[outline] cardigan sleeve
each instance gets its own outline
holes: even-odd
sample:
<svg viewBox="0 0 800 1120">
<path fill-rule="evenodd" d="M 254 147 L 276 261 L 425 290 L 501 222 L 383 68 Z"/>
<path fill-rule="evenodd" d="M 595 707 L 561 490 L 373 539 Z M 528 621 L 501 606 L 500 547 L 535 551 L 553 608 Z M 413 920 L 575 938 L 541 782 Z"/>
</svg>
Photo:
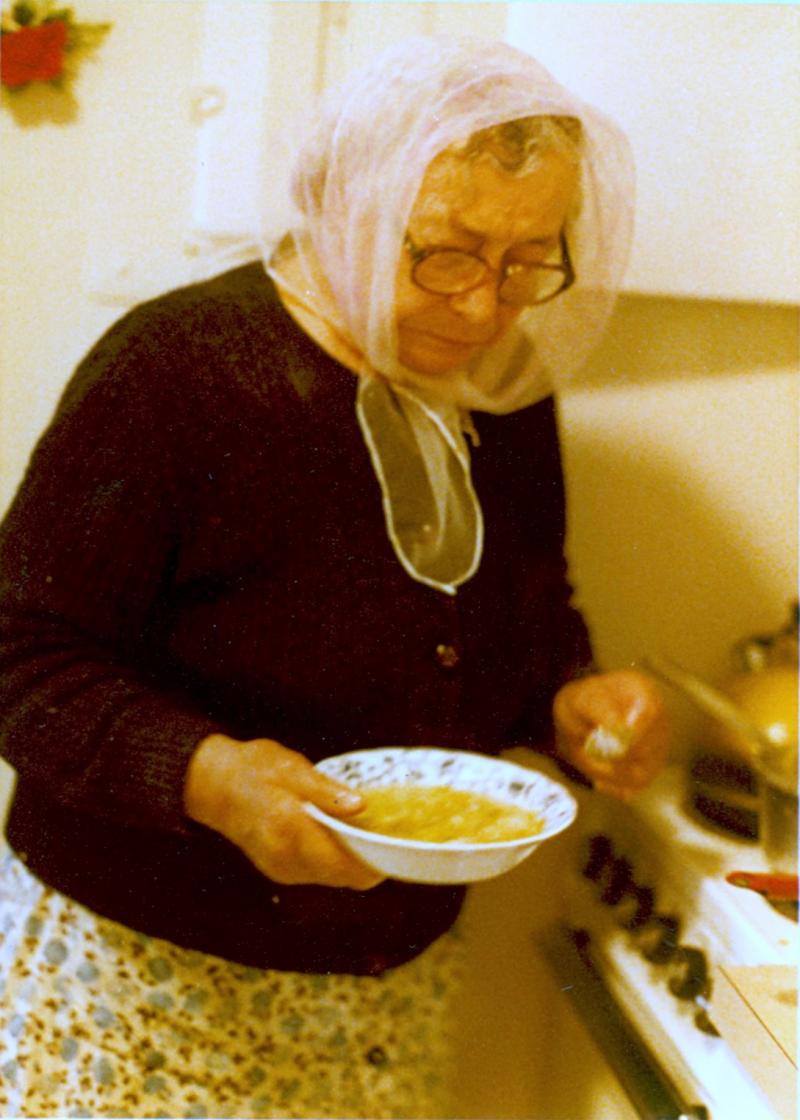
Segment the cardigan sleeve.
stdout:
<svg viewBox="0 0 800 1120">
<path fill-rule="evenodd" d="M 547 672 L 529 695 L 521 717 L 512 730 L 508 740 L 512 743 L 529 744 L 545 754 L 556 756 L 555 733 L 552 714 L 553 701 L 560 688 L 569 681 L 595 671 L 590 638 L 583 616 L 571 602 L 571 588 L 564 573 L 560 586 L 553 589 L 551 607 L 553 641 L 547 649 Z"/>
<path fill-rule="evenodd" d="M 194 826 L 183 814 L 182 791 L 187 762 L 200 739 L 219 727 L 182 695 L 163 692 L 152 679 L 143 653 L 174 551 L 179 518 L 172 479 L 173 437 L 181 425 L 175 381 L 182 351 L 173 323 L 158 321 L 158 313 L 139 308 L 115 325 L 82 363 L 65 392 L 54 419 L 35 450 L 21 486 L 0 530 L 0 751 L 22 778 L 39 786 L 47 798 L 86 813 L 136 827 L 183 831 Z"/>
<path fill-rule="evenodd" d="M 529 636 L 528 656 L 532 659 L 531 688 L 522 713 L 511 733 L 511 741 L 529 744 L 550 755 L 555 753 L 552 707 L 555 694 L 568 681 L 592 671 L 594 666 L 591 637 L 582 613 L 576 605 L 566 557 L 567 510 L 558 416 L 555 399 L 549 398 L 519 418 L 527 454 L 514 461 L 517 468 L 515 477 L 527 480 L 521 487 L 530 504 L 527 519 L 536 538 L 541 562 L 534 570 L 534 578 L 522 594 L 535 605 L 519 604 L 521 616 L 536 618 L 537 626 Z"/>
</svg>

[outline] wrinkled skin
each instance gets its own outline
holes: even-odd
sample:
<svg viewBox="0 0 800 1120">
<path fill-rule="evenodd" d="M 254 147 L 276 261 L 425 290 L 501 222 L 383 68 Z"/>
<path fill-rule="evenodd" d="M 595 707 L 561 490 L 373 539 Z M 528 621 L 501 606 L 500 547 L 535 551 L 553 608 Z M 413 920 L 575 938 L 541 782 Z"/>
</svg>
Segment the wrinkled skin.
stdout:
<svg viewBox="0 0 800 1120">
<path fill-rule="evenodd" d="M 377 884 L 382 877 L 346 851 L 328 830 L 308 815 L 303 804 L 310 801 L 329 814 L 345 818 L 364 806 L 360 794 L 316 771 L 307 758 L 268 738 L 241 742 L 219 733 L 201 741 L 190 762 L 185 787 L 185 805 L 188 816 L 215 830 L 237 845 L 260 871 L 274 881 L 285 884 L 314 883 L 320 885 L 365 890 Z"/>
<path fill-rule="evenodd" d="M 595 675 L 569 682 L 556 695 L 553 707 L 557 749 L 561 757 L 591 780 L 595 788 L 622 798 L 628 798 L 640 791 L 656 777 L 666 763 L 669 734 L 663 703 L 657 687 L 647 675 L 633 668 Z M 587 738 L 596 727 L 621 730 L 631 738 L 627 752 L 618 760 L 606 760 L 587 753 Z"/>
<path fill-rule="evenodd" d="M 498 277 L 504 263 L 542 261 L 557 244 L 576 185 L 576 169 L 554 153 L 546 154 L 533 172 L 521 178 L 513 178 L 497 169 L 491 162 L 479 162 L 468 168 L 455 156 L 445 152 L 434 160 L 423 179 L 407 228 L 420 249 L 454 248 L 476 253 L 492 270 L 483 284 L 469 292 L 451 296 L 430 293 L 413 284 L 409 254 L 403 253 L 397 278 L 395 310 L 397 323 L 399 356 L 404 365 L 428 376 L 441 377 L 461 368 L 479 350 L 493 345 L 508 331 L 520 314 L 520 308 L 505 305 L 497 299 Z"/>
</svg>

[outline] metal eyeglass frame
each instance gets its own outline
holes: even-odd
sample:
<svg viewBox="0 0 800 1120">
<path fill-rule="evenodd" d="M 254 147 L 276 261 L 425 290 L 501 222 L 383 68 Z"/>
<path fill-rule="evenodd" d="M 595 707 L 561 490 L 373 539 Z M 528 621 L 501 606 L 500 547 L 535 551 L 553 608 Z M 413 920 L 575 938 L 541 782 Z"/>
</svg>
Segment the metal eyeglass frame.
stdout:
<svg viewBox="0 0 800 1120">
<path fill-rule="evenodd" d="M 563 276 L 563 282 L 557 290 L 541 299 L 515 306 L 537 306 L 550 301 L 560 295 L 575 283 L 576 276 L 565 233 L 562 229 L 559 239 L 562 261 L 558 264 L 539 263 L 527 265 L 522 262 L 512 262 L 498 271 L 494 269 L 478 255 L 455 247 L 441 246 L 425 249 L 417 247 L 413 242 L 409 233 L 405 233 L 404 246 L 412 259 L 411 280 L 417 287 L 432 294 L 448 296 L 461 295 L 477 289 L 484 284 L 489 273 L 497 271 L 500 278 L 498 284 L 498 299 L 514 307 L 513 301 L 503 300 L 499 290 L 512 273 L 508 271 L 516 264 L 524 268 L 560 271 Z M 418 266 L 435 254 L 444 252 L 460 254 L 473 259 L 482 265 L 486 270 L 479 280 L 467 287 L 450 290 L 433 288 L 419 281 L 416 276 Z"/>
</svg>

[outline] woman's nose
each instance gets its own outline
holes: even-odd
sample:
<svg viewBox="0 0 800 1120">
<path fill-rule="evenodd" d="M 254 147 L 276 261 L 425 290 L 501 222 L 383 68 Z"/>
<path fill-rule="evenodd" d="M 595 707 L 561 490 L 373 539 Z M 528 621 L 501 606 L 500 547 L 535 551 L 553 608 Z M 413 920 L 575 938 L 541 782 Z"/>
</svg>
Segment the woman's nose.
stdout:
<svg viewBox="0 0 800 1120">
<path fill-rule="evenodd" d="M 451 296 L 449 301 L 452 308 L 462 317 L 474 322 L 484 322 L 492 320 L 496 316 L 498 306 L 497 277 L 495 273 L 490 273 L 482 284 L 466 292 Z"/>
</svg>

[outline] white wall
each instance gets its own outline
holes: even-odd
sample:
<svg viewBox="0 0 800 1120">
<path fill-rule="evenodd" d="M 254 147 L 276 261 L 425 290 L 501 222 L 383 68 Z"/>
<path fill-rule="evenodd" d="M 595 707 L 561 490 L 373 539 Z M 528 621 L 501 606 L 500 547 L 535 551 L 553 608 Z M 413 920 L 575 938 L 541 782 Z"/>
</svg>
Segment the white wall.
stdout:
<svg viewBox="0 0 800 1120">
<path fill-rule="evenodd" d="M 34 439 L 47 420 L 70 369 L 120 309 L 98 304 L 88 297 L 97 251 L 107 245 L 110 258 L 121 238 L 135 233 L 142 251 L 178 257 L 181 229 L 188 219 L 191 185 L 185 173 L 195 147 L 188 100 L 193 78 L 193 48 L 201 31 L 199 3 L 131 0 L 82 0 L 77 18 L 84 22 L 111 21 L 112 29 L 95 58 L 84 61 L 75 88 L 75 119 L 58 120 L 68 106 L 65 98 L 42 86 L 4 95 L 0 118 L 0 142 L 3 152 L 0 273 L 3 328 L 0 345 L 0 508 L 10 499 Z M 127 220 L 120 230 L 120 211 Z"/>
</svg>

